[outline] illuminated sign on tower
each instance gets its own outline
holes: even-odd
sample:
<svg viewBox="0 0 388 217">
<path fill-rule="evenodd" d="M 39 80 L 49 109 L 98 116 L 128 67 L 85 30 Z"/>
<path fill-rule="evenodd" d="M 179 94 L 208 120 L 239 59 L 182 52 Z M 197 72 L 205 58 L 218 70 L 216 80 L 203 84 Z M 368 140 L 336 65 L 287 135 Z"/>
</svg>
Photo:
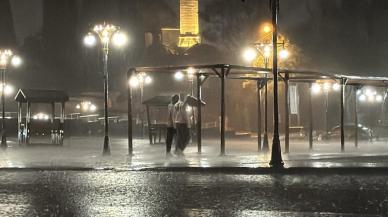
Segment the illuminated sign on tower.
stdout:
<svg viewBox="0 0 388 217">
<path fill-rule="evenodd" d="M 198 0 L 180 0 L 180 30 L 179 43 L 179 47 L 189 48 L 196 44 L 200 43 L 199 29 L 198 8 Z"/>
</svg>

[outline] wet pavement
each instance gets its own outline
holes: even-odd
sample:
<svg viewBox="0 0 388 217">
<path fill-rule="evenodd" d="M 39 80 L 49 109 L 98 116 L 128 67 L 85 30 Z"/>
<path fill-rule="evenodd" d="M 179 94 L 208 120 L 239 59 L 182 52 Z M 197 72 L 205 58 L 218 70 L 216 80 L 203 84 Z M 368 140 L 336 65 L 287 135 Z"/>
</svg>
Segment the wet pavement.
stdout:
<svg viewBox="0 0 388 217">
<path fill-rule="evenodd" d="M 102 156 L 102 138 L 88 138 L 73 138 L 66 140 L 64 146 L 41 145 L 19 146 L 11 140 L 7 149 L 0 151 L 0 216 L 196 216 L 362 216 L 388 216 L 388 176 L 385 171 L 388 164 L 388 149 L 383 141 L 371 143 L 361 143 L 359 148 L 348 147 L 346 153 L 341 153 L 337 142 L 317 143 L 313 150 L 308 150 L 306 142 L 292 141 L 292 152 L 283 156 L 287 170 L 273 170 L 268 168 L 269 154 L 260 153 L 254 140 L 228 140 L 226 156 L 219 156 L 219 146 L 216 140 L 204 140 L 203 153 L 197 154 L 195 145 L 188 146 L 184 157 L 166 156 L 164 145 L 149 145 L 146 140 L 134 140 L 134 156 L 128 155 L 126 138 L 111 138 L 111 156 Z"/>
<path fill-rule="evenodd" d="M 9 168 L 84 168 L 103 169 L 136 170 L 151 168 L 169 168 L 182 167 L 199 168 L 221 167 L 250 168 L 267 168 L 270 157 L 269 153 L 257 152 L 257 142 L 253 139 L 238 140 L 228 139 L 226 145 L 226 156 L 220 156 L 219 140 L 213 139 L 204 140 L 201 154 L 197 153 L 197 148 L 194 143 L 185 150 L 185 156 L 180 158 L 175 156 L 167 157 L 165 153 L 165 148 L 164 144 L 151 145 L 145 140 L 134 140 L 134 149 L 133 156 L 128 156 L 127 138 L 111 138 L 111 156 L 102 157 L 102 138 L 94 137 L 74 137 L 66 140 L 64 146 L 42 145 L 43 141 L 37 141 L 41 145 L 19 146 L 14 139 L 9 142 L 9 148 L 0 151 L 0 169 Z M 345 167 L 388 167 L 388 148 L 386 141 L 372 142 L 360 142 L 358 149 L 350 142 L 346 143 L 346 152 L 341 152 L 338 141 L 326 142 L 316 142 L 313 150 L 309 150 L 307 141 L 295 140 L 291 142 L 291 152 L 282 156 L 286 167 L 303 167 L 322 168 Z"/>
<path fill-rule="evenodd" d="M 328 174 L 254 175 L 215 173 L 135 171 L 41 171 L 37 170 L 25 171 L 0 171 L 0 216 L 176 216 L 276 216 L 388 216 L 388 175 L 384 174 L 354 175 Z"/>
</svg>

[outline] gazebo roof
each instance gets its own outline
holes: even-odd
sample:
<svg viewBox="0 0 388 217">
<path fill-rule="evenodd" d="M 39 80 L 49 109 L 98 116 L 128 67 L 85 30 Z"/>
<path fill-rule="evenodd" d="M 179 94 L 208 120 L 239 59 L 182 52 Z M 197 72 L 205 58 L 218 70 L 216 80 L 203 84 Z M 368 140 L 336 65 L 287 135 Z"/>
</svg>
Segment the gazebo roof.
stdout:
<svg viewBox="0 0 388 217">
<path fill-rule="evenodd" d="M 271 68 L 266 68 L 245 66 L 224 64 L 200 65 L 190 64 L 192 65 L 175 66 L 153 67 L 137 67 L 129 69 L 129 71 L 140 72 L 172 73 L 181 70 L 186 70 L 191 67 L 195 69 L 195 74 L 204 75 L 210 77 L 220 77 L 221 69 L 225 70 L 225 76 L 229 79 L 256 80 L 271 80 L 272 78 Z M 321 80 L 332 80 L 334 83 L 341 79 L 345 79 L 347 85 L 362 85 L 382 87 L 388 87 L 388 77 L 362 76 L 356 76 L 333 72 L 324 71 L 324 72 L 310 70 L 296 69 L 285 69 L 279 68 L 278 73 L 282 79 L 286 73 L 289 75 L 289 80 L 295 82 L 315 82 Z"/>
<path fill-rule="evenodd" d="M 15 101 L 20 102 L 44 103 L 50 103 L 65 102 L 69 100 L 69 97 L 65 91 L 59 90 L 51 90 L 31 89 L 19 89 L 19 90 L 15 97 Z"/>
</svg>

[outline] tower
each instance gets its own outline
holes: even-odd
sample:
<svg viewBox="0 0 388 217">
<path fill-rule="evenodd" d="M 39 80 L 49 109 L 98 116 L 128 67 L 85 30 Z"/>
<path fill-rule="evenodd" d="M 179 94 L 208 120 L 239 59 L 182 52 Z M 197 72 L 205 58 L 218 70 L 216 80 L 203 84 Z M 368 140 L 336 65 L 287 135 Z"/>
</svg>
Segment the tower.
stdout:
<svg viewBox="0 0 388 217">
<path fill-rule="evenodd" d="M 200 43 L 199 29 L 198 8 L 198 0 L 180 0 L 180 31 L 179 42 L 178 47 L 188 48 L 196 44 Z"/>
</svg>

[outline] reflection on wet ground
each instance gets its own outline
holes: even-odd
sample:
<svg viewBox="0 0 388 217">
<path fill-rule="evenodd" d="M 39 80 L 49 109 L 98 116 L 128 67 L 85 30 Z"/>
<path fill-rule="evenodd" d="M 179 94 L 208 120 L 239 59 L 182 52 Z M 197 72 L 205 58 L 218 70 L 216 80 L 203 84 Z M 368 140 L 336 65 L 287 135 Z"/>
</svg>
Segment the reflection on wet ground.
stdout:
<svg viewBox="0 0 388 217">
<path fill-rule="evenodd" d="M 388 216 L 388 175 L 311 175 L 240 175 L 216 173 L 212 174 L 205 174 L 185 172 L 146 172 L 126 171 L 122 172 L 104 171 L 18 171 L 0 171 L 0 216 Z"/>
<path fill-rule="evenodd" d="M 49 145 L 39 146 L 23 146 L 19 147 L 14 141 L 10 141 L 8 149 L 0 151 L 0 168 L 45 168 L 50 167 L 87 168 L 104 169 L 108 168 L 123 169 L 137 169 L 161 167 L 245 167 L 249 168 L 264 167 L 268 167 L 268 163 L 270 159 L 269 153 L 258 152 L 255 139 L 245 140 L 227 140 L 225 156 L 219 156 L 219 140 L 204 140 L 201 154 L 197 153 L 197 149 L 195 143 L 189 146 L 185 151 L 185 156 L 181 158 L 174 156 L 170 157 L 166 157 L 165 152 L 165 148 L 163 144 L 155 145 L 148 144 L 147 140 L 134 140 L 134 156 L 128 156 L 127 139 L 123 138 L 111 138 L 111 149 L 112 155 L 107 157 L 102 157 L 102 138 L 88 137 L 66 139 L 64 146 L 53 146 Z M 337 141 L 326 143 L 321 142 L 314 145 L 314 150 L 309 150 L 304 141 L 299 140 L 291 141 L 291 153 L 282 155 L 286 166 L 287 167 L 375 167 L 388 166 L 388 147 L 384 141 L 369 143 L 371 142 L 360 142 L 358 149 L 349 144 L 345 153 L 341 153 Z"/>
</svg>

